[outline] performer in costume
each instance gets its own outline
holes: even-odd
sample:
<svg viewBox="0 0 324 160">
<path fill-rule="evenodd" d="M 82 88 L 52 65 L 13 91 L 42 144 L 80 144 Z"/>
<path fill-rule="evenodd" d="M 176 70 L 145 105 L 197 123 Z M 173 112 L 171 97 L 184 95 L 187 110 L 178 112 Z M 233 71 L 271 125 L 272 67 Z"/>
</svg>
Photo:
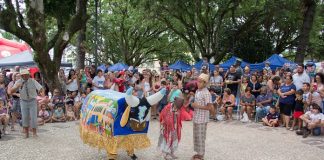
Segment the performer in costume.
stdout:
<svg viewBox="0 0 324 160">
<path fill-rule="evenodd" d="M 174 154 L 178 146 L 179 142 L 181 138 L 181 131 L 182 127 L 180 110 L 183 105 L 184 101 L 184 100 L 181 94 L 180 96 L 176 97 L 175 98 L 173 103 L 170 103 L 166 106 L 165 106 L 160 115 L 160 135 L 158 145 L 159 150 L 162 151 L 163 156 L 165 160 L 174 159 L 178 158 L 174 155 Z"/>
<path fill-rule="evenodd" d="M 83 142 L 97 148 L 106 150 L 109 158 L 109 160 L 113 160 L 117 159 L 117 153 L 119 149 L 126 150 L 132 160 L 136 160 L 137 156 L 134 154 L 134 150 L 146 148 L 150 146 L 150 141 L 147 136 L 148 126 L 149 128 L 150 112 L 150 107 L 155 104 L 156 104 L 161 100 L 165 93 L 165 88 L 156 93 L 148 97 L 140 99 L 132 95 L 133 88 L 129 88 L 126 93 L 122 93 L 111 90 L 97 90 L 90 93 L 85 99 L 81 110 L 80 135 Z"/>
</svg>

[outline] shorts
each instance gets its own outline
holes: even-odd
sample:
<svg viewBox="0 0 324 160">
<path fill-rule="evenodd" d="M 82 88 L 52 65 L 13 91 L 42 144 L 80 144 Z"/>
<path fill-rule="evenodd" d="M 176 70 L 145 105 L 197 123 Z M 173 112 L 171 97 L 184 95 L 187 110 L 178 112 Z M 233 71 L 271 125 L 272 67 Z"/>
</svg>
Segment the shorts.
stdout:
<svg viewBox="0 0 324 160">
<path fill-rule="evenodd" d="M 281 114 L 283 114 L 287 116 L 290 116 L 292 111 L 293 105 L 294 104 L 289 104 L 279 103 L 280 113 Z"/>
<path fill-rule="evenodd" d="M 293 115 L 293 116 L 295 119 L 300 118 L 300 116 L 304 114 L 304 112 L 300 111 L 295 111 Z"/>
<path fill-rule="evenodd" d="M 15 100 L 13 97 L 12 102 L 12 107 L 11 112 L 16 113 L 21 113 L 20 99 L 19 98 L 15 98 Z"/>
</svg>

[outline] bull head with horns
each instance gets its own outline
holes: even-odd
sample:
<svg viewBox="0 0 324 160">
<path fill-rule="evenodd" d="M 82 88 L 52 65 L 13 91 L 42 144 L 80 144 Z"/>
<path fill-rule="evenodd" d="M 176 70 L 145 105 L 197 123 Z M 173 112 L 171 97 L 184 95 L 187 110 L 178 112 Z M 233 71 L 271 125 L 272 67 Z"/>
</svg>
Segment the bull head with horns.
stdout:
<svg viewBox="0 0 324 160">
<path fill-rule="evenodd" d="M 147 127 L 146 125 L 150 118 L 150 109 L 152 105 L 156 104 L 162 99 L 165 94 L 166 90 L 164 89 L 163 89 L 156 93 L 152 95 L 145 98 L 145 97 L 140 99 L 132 95 L 133 89 L 134 88 L 129 88 L 126 93 L 125 99 L 128 106 L 122 116 L 120 123 L 121 127 L 124 127 L 128 122 L 133 131 L 142 131 Z"/>
</svg>

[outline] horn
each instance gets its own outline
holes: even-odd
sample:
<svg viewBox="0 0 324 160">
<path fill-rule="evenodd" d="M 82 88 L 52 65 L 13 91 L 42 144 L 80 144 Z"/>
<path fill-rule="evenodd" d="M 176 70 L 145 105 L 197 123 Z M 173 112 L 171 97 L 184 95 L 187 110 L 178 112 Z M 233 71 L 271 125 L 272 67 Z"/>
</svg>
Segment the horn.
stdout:
<svg viewBox="0 0 324 160">
<path fill-rule="evenodd" d="M 126 102 L 130 107 L 134 107 L 138 105 L 140 101 L 139 100 L 138 98 L 132 95 L 133 87 L 131 87 L 126 91 L 126 95 L 125 98 Z"/>
<path fill-rule="evenodd" d="M 166 93 L 166 89 L 164 88 L 162 89 L 158 92 L 148 97 L 146 97 L 147 100 L 150 105 L 153 105 L 158 103 L 163 97 Z"/>
</svg>

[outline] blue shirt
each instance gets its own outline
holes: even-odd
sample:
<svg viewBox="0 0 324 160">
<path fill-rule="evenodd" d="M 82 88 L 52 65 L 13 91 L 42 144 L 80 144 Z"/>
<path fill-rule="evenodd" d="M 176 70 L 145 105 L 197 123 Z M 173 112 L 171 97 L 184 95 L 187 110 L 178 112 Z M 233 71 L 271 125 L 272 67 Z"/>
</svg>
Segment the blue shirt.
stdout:
<svg viewBox="0 0 324 160">
<path fill-rule="evenodd" d="M 279 102 L 285 104 L 293 104 L 295 100 L 295 95 L 294 94 L 286 96 L 286 98 L 281 98 L 280 96 Z M 284 85 L 280 87 L 280 89 L 281 93 L 285 93 L 290 91 L 293 90 L 291 89 L 296 90 L 296 86 L 293 84 L 287 86 L 285 83 Z"/>
<path fill-rule="evenodd" d="M 272 95 L 271 93 L 266 93 L 268 94 L 261 94 L 257 97 L 256 102 L 259 103 L 267 100 L 272 100 Z M 272 101 L 271 102 L 262 104 L 264 106 L 271 106 L 272 102 Z"/>
</svg>

